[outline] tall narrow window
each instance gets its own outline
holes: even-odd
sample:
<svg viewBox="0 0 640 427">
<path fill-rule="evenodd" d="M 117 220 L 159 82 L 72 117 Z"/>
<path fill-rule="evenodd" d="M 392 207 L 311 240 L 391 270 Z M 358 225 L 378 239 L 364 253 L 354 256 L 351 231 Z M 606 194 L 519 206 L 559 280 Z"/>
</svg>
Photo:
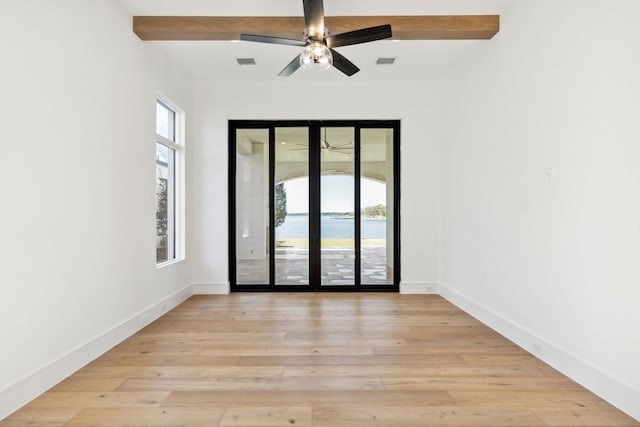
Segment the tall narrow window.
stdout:
<svg viewBox="0 0 640 427">
<path fill-rule="evenodd" d="M 156 106 L 156 260 L 159 265 L 181 257 L 180 231 L 182 227 L 180 221 L 182 207 L 180 203 L 179 192 L 181 155 L 182 147 L 180 143 L 180 114 L 176 108 L 171 108 L 165 102 L 157 101 Z"/>
</svg>

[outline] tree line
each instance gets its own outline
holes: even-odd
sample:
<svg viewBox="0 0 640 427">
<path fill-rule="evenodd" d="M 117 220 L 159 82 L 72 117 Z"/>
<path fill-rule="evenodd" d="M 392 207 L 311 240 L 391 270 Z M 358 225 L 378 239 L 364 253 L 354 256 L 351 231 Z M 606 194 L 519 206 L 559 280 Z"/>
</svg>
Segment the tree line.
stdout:
<svg viewBox="0 0 640 427">
<path fill-rule="evenodd" d="M 275 188 L 275 227 L 278 227 L 284 223 L 287 215 L 287 193 L 283 183 L 278 183 Z M 368 206 L 362 209 L 361 214 L 366 217 L 386 217 L 386 206 L 382 204 L 378 204 L 374 206 Z"/>
</svg>

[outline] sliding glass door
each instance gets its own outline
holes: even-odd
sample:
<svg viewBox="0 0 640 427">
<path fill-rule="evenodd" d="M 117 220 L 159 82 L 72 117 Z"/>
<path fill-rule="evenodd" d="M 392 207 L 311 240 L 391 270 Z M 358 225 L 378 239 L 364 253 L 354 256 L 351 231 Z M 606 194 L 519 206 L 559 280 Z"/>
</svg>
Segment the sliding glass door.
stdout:
<svg viewBox="0 0 640 427">
<path fill-rule="evenodd" d="M 395 188 L 397 182 L 395 170 L 394 149 L 394 128 L 377 128 L 373 129 L 362 129 L 360 135 L 359 184 L 359 197 L 361 209 L 359 242 L 360 246 L 360 261 L 362 281 L 370 284 L 395 284 L 394 270 L 396 253 L 394 243 L 396 239 L 396 224 L 395 219 L 397 211 L 394 207 L 397 196 Z"/>
<path fill-rule="evenodd" d="M 275 235 L 275 269 L 274 282 L 276 286 L 293 285 L 309 286 L 309 250 L 310 246 L 309 227 L 309 127 L 275 127 L 274 208 L 273 212 Z"/>
<path fill-rule="evenodd" d="M 355 232 L 356 211 L 355 190 L 355 127 L 321 127 L 320 153 L 320 206 L 321 286 L 355 286 L 356 263 Z"/>
<path fill-rule="evenodd" d="M 397 290 L 399 282 L 399 164 L 399 121 L 350 121 L 260 122 L 230 121 L 229 192 L 230 196 L 229 215 L 230 220 L 229 267 L 232 290 Z"/>
<path fill-rule="evenodd" d="M 235 282 L 248 285 L 257 285 L 269 283 L 271 268 L 269 260 L 271 256 L 269 216 L 270 218 L 269 187 L 269 156 L 270 146 L 268 129 L 235 129 L 234 134 L 234 168 L 238 174 L 234 177 L 235 189 L 234 213 L 235 225 L 231 239 L 236 243 L 234 256 L 237 260 Z"/>
</svg>

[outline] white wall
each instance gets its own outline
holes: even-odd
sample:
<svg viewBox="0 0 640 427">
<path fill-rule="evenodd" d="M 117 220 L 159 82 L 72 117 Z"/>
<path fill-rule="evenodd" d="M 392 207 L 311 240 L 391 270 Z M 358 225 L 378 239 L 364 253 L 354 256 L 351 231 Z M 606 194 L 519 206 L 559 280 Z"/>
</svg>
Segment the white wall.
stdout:
<svg viewBox="0 0 640 427">
<path fill-rule="evenodd" d="M 155 264 L 155 154 L 154 133 L 155 96 L 163 94 L 191 113 L 191 89 L 175 70 L 162 71 L 163 65 L 131 31 L 131 20 L 113 0 L 3 0 L 0 15 L 0 115 L 2 152 L 0 214 L 0 419 L 143 325 L 129 321 L 142 314 L 152 318 L 186 296 L 183 289 L 191 283 L 190 263 L 186 261 L 157 271 Z"/>
<path fill-rule="evenodd" d="M 202 83 L 197 85 L 194 108 L 198 131 L 194 170 L 197 187 L 192 195 L 197 201 L 196 211 L 200 216 L 194 219 L 194 227 L 199 231 L 195 239 L 197 258 L 194 275 L 194 283 L 220 285 L 228 283 L 227 176 L 228 119 L 401 119 L 401 216 L 402 286 L 438 282 L 439 172 L 439 136 L 436 114 L 438 106 L 434 88 L 425 83 L 415 84 L 374 85 L 359 83 L 355 80 L 348 83 L 298 83 L 290 81 L 272 84 L 220 84 Z M 303 96 L 310 96 L 307 102 Z"/>
<path fill-rule="evenodd" d="M 459 61 L 443 87 L 445 139 L 443 149 L 443 261 L 442 277 L 444 295 L 629 413 L 640 419 L 640 269 L 640 50 L 637 45 L 640 40 L 640 2 L 635 1 L 517 0 L 502 17 L 502 29 L 495 39 Z"/>
</svg>

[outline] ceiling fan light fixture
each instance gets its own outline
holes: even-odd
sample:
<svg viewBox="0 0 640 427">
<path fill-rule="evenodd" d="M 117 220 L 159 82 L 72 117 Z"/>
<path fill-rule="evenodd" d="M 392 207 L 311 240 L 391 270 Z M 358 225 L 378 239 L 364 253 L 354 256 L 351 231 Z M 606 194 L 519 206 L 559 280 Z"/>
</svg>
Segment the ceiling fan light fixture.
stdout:
<svg viewBox="0 0 640 427">
<path fill-rule="evenodd" d="M 325 18 L 324 13 L 323 0 L 302 0 L 304 12 L 305 29 L 303 40 L 279 37 L 241 33 L 239 38 L 246 41 L 293 46 L 304 47 L 303 52 L 298 55 L 282 69 L 278 75 L 285 77 L 291 75 L 300 68 L 308 70 L 317 69 L 322 70 L 334 67 L 347 76 L 351 76 L 360 71 L 358 67 L 334 49 L 340 47 L 353 45 L 391 38 L 392 34 L 391 25 L 387 24 L 353 30 L 332 35 L 324 25 Z"/>
<path fill-rule="evenodd" d="M 325 70 L 330 68 L 333 64 L 333 56 L 329 48 L 320 42 L 312 42 L 306 45 L 300 56 L 300 64 L 303 69 L 308 70 Z"/>
</svg>

